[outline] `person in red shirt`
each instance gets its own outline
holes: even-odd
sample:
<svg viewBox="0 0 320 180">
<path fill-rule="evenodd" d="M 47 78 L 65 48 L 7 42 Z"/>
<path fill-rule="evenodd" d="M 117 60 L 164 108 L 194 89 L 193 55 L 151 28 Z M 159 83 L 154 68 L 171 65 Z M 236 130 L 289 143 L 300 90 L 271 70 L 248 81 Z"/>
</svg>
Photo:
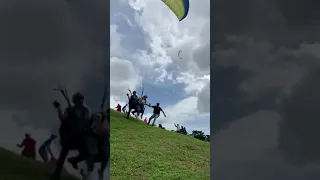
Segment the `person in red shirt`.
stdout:
<svg viewBox="0 0 320 180">
<path fill-rule="evenodd" d="M 118 104 L 117 107 L 115 107 L 118 112 L 121 112 L 121 106 L 122 105 Z"/>
<path fill-rule="evenodd" d="M 35 153 L 36 147 L 36 142 L 32 137 L 31 139 L 30 134 L 26 133 L 28 134 L 25 134 L 25 138 L 22 142 L 21 144 L 17 144 L 17 147 L 21 148 L 25 148 L 22 151 L 21 155 L 31 159 L 35 160 L 36 156 L 36 151 Z"/>
<path fill-rule="evenodd" d="M 148 121 L 146 117 L 144 120 L 144 123 L 147 123 Z"/>
</svg>

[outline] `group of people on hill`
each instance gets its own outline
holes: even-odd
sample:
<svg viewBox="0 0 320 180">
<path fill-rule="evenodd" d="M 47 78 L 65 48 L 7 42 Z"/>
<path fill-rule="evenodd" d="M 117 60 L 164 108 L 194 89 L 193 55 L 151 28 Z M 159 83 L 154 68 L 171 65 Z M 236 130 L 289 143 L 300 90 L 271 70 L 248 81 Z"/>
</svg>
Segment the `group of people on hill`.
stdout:
<svg viewBox="0 0 320 180">
<path fill-rule="evenodd" d="M 84 106 L 84 96 L 78 92 L 72 96 L 72 104 L 68 101 L 68 107 L 63 111 L 59 102 L 54 100 L 53 105 L 57 112 L 60 122 L 60 126 L 59 130 L 61 150 L 58 159 L 56 160 L 53 180 L 60 180 L 63 169 L 64 163 L 68 155 L 69 151 L 76 150 L 80 153 L 76 156 L 67 159 L 74 169 L 78 169 L 78 163 L 85 161 L 87 166 L 86 171 L 82 170 L 83 179 L 88 180 L 92 178 L 92 173 L 94 169 L 94 165 L 97 161 L 101 163 L 100 168 L 98 171 L 99 180 L 103 180 L 103 175 L 108 163 L 110 156 L 110 146 L 109 117 L 110 109 L 105 110 L 101 109 L 101 111 L 90 115 L 88 108 Z M 30 134 L 26 134 L 25 138 L 21 144 L 17 144 L 18 147 L 24 147 L 22 155 L 30 158 L 35 159 L 35 149 L 36 141 L 30 137 Z M 51 135 L 51 137 L 40 146 L 38 153 L 45 163 L 50 162 L 47 155 L 51 155 L 51 159 L 55 159 L 49 147 L 52 141 L 58 137 L 55 135 Z"/>
<path fill-rule="evenodd" d="M 174 122 L 174 126 L 176 127 L 176 132 L 178 133 L 187 134 L 186 128 L 183 126 L 179 127 L 181 126 L 179 124 L 175 124 Z"/>
<path fill-rule="evenodd" d="M 53 104 L 58 114 L 61 124 L 59 128 L 61 149 L 55 170 L 54 179 L 61 179 L 61 172 L 65 161 L 70 150 L 76 150 L 80 153 L 77 156 L 68 158 L 68 161 L 74 169 L 78 169 L 78 163 L 85 161 L 87 166 L 87 170 L 83 178 L 86 179 L 91 179 L 92 174 L 95 162 L 100 162 L 101 164 L 98 173 L 99 179 L 103 180 L 103 174 L 110 157 L 110 140 L 109 117 L 110 109 L 104 110 L 101 107 L 101 111 L 90 115 L 88 108 L 84 106 L 84 96 L 79 92 L 73 95 L 72 100 L 73 105 L 69 104 L 69 107 L 62 111 L 60 103 L 56 101 Z"/>
<path fill-rule="evenodd" d="M 162 112 L 165 118 L 166 116 L 166 115 L 163 110 L 160 106 L 160 103 L 156 103 L 156 105 L 147 104 L 147 100 L 148 96 L 146 95 L 142 95 L 139 98 L 136 92 L 136 91 L 131 92 L 130 88 L 129 90 L 130 96 L 127 92 L 128 103 L 121 109 L 121 105 L 119 104 L 117 105 L 116 110 L 120 112 L 121 112 L 122 109 L 122 112 L 126 114 L 126 118 L 129 118 L 131 112 L 137 119 L 140 115 L 141 119 L 142 119 L 145 109 L 145 106 L 147 106 L 151 108 L 153 108 L 153 113 L 149 118 L 148 122 L 146 123 L 153 126 L 155 124 L 156 120 L 156 119 L 160 117 L 160 112 Z M 128 106 L 128 111 L 126 111 L 126 110 Z M 152 122 L 151 124 L 151 120 L 153 120 Z"/>
<path fill-rule="evenodd" d="M 53 141 L 57 138 L 57 136 L 52 134 L 38 149 L 38 153 L 41 158 L 45 164 L 55 167 L 57 160 L 56 158 L 53 154 L 51 149 L 51 145 Z M 23 148 L 21 155 L 28 158 L 35 160 L 36 158 L 36 140 L 34 140 L 28 132 L 27 134 L 26 132 L 25 137 L 21 143 L 16 145 L 18 146 L 16 147 Z"/>
</svg>

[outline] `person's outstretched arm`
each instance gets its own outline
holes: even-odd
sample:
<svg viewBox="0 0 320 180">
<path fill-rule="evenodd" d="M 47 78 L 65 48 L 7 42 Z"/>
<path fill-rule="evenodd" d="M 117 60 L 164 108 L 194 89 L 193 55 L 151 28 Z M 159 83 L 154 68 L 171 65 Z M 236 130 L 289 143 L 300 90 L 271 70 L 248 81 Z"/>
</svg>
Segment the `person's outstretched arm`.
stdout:
<svg viewBox="0 0 320 180">
<path fill-rule="evenodd" d="M 64 121 L 66 119 L 65 116 L 65 115 L 62 111 L 60 103 L 58 101 L 54 101 L 53 104 L 54 107 L 57 111 L 60 122 Z"/>
<path fill-rule="evenodd" d="M 165 112 L 161 109 L 162 114 L 163 112 L 164 117 L 166 117 L 166 116 Z"/>
<path fill-rule="evenodd" d="M 17 144 L 17 147 L 21 148 L 24 147 L 25 141 L 24 139 L 21 143 L 22 144 Z"/>
</svg>

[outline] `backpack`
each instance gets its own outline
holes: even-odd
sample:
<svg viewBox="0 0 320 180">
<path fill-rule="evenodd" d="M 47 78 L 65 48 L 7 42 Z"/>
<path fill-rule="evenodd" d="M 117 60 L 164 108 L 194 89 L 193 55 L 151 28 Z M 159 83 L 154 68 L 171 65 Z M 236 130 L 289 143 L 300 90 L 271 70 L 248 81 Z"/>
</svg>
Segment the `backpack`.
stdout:
<svg viewBox="0 0 320 180">
<path fill-rule="evenodd" d="M 62 123 L 61 128 L 62 133 L 67 134 L 69 134 L 73 132 L 82 132 L 87 130 L 85 129 L 88 129 L 90 124 L 88 114 L 89 116 L 89 111 L 86 107 L 82 106 L 80 107 L 76 107 L 72 106 L 74 107 L 68 108 L 66 110 L 68 114 L 68 118 Z M 80 114 L 77 113 L 80 112 Z"/>
</svg>

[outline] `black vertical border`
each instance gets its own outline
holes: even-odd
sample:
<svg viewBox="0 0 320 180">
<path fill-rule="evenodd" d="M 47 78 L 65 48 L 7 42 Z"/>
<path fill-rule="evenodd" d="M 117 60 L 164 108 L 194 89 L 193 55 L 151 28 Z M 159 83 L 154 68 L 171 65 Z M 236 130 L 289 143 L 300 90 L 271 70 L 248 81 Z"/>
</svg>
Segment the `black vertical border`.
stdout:
<svg viewBox="0 0 320 180">
<path fill-rule="evenodd" d="M 106 15 L 106 22 L 107 26 L 106 33 L 106 41 L 103 43 L 106 43 L 108 48 L 106 50 L 106 67 L 107 71 L 106 73 L 105 82 L 106 86 L 105 86 L 107 91 L 106 96 L 106 101 L 105 103 L 106 107 L 110 108 L 110 0 L 102 0 L 107 3 L 105 4 L 107 14 Z M 110 168 L 111 164 L 110 159 L 111 155 L 110 146 L 109 144 L 109 161 L 108 165 L 106 169 L 107 173 L 109 176 L 103 178 L 106 180 L 110 180 Z M 110 127 L 109 129 L 109 135 L 110 133 Z M 109 128 L 110 126 L 110 121 L 109 123 Z M 111 117 L 107 118 L 110 119 L 110 118 Z"/>
</svg>

